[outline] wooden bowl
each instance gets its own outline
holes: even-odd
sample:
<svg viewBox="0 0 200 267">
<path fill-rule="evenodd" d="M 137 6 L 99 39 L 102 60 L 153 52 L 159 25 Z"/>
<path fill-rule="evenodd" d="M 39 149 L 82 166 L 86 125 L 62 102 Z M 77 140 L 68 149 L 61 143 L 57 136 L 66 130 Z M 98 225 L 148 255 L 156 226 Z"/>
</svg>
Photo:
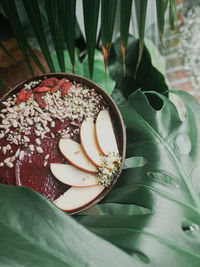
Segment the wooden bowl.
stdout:
<svg viewBox="0 0 200 267">
<path fill-rule="evenodd" d="M 24 84 L 28 84 L 32 81 L 42 80 L 46 78 L 56 77 L 57 79 L 65 78 L 75 82 L 84 84 L 90 88 L 94 88 L 96 91 L 102 95 L 106 103 L 108 104 L 113 124 L 116 137 L 120 155 L 122 156 L 121 164 L 119 170 L 109 187 L 105 188 L 105 190 L 95 199 L 87 205 L 75 210 L 68 212 L 70 214 L 76 214 L 90 208 L 99 202 L 109 193 L 116 183 L 122 171 L 124 163 L 126 151 L 126 133 L 124 123 L 120 112 L 116 105 L 112 99 L 105 90 L 92 81 L 83 77 L 77 75 L 64 73 L 50 73 L 52 74 L 47 74 L 35 77 L 25 81 L 18 85 L 7 93 L 1 98 L 0 107 L 2 110 L 3 106 L 2 101 L 5 101 L 10 95 L 17 94 L 24 86 Z"/>
</svg>

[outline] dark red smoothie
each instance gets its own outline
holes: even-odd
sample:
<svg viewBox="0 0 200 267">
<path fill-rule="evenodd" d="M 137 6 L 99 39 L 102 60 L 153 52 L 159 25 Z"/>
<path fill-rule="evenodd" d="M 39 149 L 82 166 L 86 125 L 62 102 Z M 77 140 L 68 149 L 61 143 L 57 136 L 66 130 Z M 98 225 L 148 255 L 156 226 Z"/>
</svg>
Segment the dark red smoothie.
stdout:
<svg viewBox="0 0 200 267">
<path fill-rule="evenodd" d="M 50 78 L 42 81 L 34 82 L 25 85 L 25 86 L 18 95 L 14 95 L 3 102 L 4 107 L 0 112 L 1 121 L 0 126 L 0 183 L 9 185 L 26 186 L 40 193 L 47 198 L 52 201 L 64 193 L 69 187 L 56 179 L 51 172 L 49 167 L 51 163 L 67 163 L 60 153 L 58 147 L 59 138 L 70 138 L 79 142 L 79 130 L 81 122 L 88 116 L 95 117 L 105 104 L 101 95 L 97 94 L 95 90 L 69 80 L 63 79 Z"/>
</svg>

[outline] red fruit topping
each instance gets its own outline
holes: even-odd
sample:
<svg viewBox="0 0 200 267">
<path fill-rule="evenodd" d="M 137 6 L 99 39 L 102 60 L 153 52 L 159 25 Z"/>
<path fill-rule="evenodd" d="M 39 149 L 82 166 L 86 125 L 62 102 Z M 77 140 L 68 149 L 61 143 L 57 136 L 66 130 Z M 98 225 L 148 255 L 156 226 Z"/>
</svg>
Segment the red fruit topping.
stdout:
<svg viewBox="0 0 200 267">
<path fill-rule="evenodd" d="M 53 87 L 54 86 L 58 83 L 58 79 L 53 77 L 53 78 L 46 79 L 41 82 L 40 85 L 41 86 Z"/>
<path fill-rule="evenodd" d="M 46 92 L 50 90 L 50 88 L 45 86 L 41 86 L 43 87 L 38 87 L 33 90 L 33 93 L 42 93 Z"/>
<path fill-rule="evenodd" d="M 72 82 L 68 82 L 64 84 L 62 88 L 61 96 L 63 97 L 67 94 L 69 90 L 72 85 Z"/>
<path fill-rule="evenodd" d="M 26 97 L 25 102 L 30 98 L 33 93 L 32 89 L 31 91 L 30 89 L 26 94 L 25 99 Z"/>
<path fill-rule="evenodd" d="M 43 108 L 45 108 L 47 105 L 45 101 L 40 94 L 35 94 L 34 97 L 35 95 L 35 99 L 39 105 Z"/>
<path fill-rule="evenodd" d="M 26 92 L 24 87 L 20 92 L 17 99 L 17 104 L 21 104 L 19 103 L 26 101 Z"/>
<path fill-rule="evenodd" d="M 55 86 L 51 89 L 51 93 L 53 93 L 60 89 L 65 83 L 66 81 L 66 79 L 64 78 L 60 80 L 59 81 L 56 86 Z"/>
</svg>

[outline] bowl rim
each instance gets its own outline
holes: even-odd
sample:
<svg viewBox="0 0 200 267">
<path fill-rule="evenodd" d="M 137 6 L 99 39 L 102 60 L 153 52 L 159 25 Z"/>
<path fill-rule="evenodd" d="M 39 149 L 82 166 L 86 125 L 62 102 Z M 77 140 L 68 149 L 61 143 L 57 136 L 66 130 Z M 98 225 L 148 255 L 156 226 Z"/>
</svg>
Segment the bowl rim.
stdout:
<svg viewBox="0 0 200 267">
<path fill-rule="evenodd" d="M 72 211 L 65 211 L 69 214 L 72 215 L 77 214 L 95 206 L 98 203 L 112 190 L 120 176 L 121 173 L 124 165 L 126 153 L 126 130 L 124 122 L 121 114 L 117 106 L 114 101 L 108 93 L 100 86 L 96 83 L 91 80 L 79 75 L 68 73 L 59 72 L 57 73 L 49 73 L 33 77 L 23 81 L 7 92 L 0 98 L 0 103 L 1 103 L 16 91 L 16 93 L 22 89 L 24 85 L 24 84 L 28 84 L 32 81 L 36 81 L 41 80 L 52 77 L 60 78 L 65 77 L 70 80 L 72 81 L 79 82 L 86 85 L 90 88 L 94 88 L 98 93 L 102 94 L 105 99 L 108 103 L 109 104 L 109 108 L 111 108 L 112 112 L 118 121 L 118 127 L 120 127 L 121 133 L 122 147 L 121 151 L 122 151 L 121 155 L 122 159 L 120 167 L 118 172 L 115 176 L 111 184 L 107 187 L 94 199 L 90 202 L 80 208 L 71 210 Z M 119 134 L 115 132 L 116 135 L 120 135 Z"/>
</svg>

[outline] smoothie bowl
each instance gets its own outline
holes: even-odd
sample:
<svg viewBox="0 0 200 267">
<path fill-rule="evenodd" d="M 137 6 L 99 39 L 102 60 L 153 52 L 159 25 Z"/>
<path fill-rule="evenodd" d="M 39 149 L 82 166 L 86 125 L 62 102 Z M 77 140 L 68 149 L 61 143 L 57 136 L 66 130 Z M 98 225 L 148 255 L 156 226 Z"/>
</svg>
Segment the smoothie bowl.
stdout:
<svg viewBox="0 0 200 267">
<path fill-rule="evenodd" d="M 124 163 L 126 148 L 126 139 L 124 123 L 117 107 L 109 95 L 95 83 L 77 75 L 58 73 L 40 76 L 22 83 L 2 97 L 0 107 L 0 183 L 15 186 L 26 186 L 38 192 L 51 201 L 61 209 L 73 214 L 88 209 L 105 197 L 115 184 L 121 172 Z"/>
</svg>

